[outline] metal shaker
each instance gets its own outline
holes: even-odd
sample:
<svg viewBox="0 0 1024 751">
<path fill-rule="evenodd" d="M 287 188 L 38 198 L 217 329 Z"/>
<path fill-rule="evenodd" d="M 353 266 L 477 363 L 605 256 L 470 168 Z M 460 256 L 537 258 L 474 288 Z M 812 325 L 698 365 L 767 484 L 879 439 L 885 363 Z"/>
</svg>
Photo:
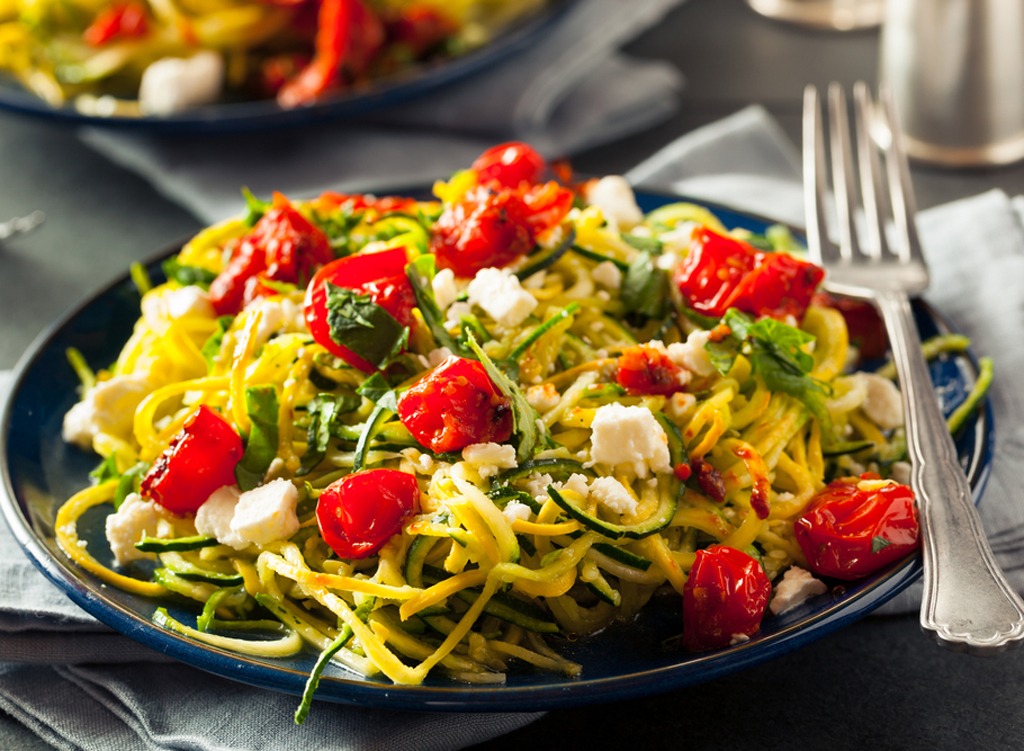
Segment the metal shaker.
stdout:
<svg viewBox="0 0 1024 751">
<path fill-rule="evenodd" d="M 880 82 L 891 89 L 905 137 L 906 148 L 912 159 L 952 167 L 1003 165 L 1024 159 L 1024 0 L 889 0 L 880 41 Z"/>
</svg>

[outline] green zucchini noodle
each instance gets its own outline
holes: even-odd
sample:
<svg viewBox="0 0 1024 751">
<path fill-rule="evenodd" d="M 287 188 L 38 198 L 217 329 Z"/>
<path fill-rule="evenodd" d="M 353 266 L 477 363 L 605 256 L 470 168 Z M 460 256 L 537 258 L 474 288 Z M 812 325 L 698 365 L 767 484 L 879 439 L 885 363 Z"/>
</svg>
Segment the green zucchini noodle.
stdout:
<svg viewBox="0 0 1024 751">
<path fill-rule="evenodd" d="M 370 398 L 382 379 L 349 366 L 314 340 L 301 316 L 305 288 L 283 283 L 233 317 L 218 318 L 200 305 L 171 313 L 175 297 L 191 285 L 176 275 L 144 292 L 140 319 L 113 366 L 98 372 L 82 397 L 95 403 L 104 384 L 125 384 L 102 424 L 79 442 L 104 458 L 110 476 L 68 500 L 58 516 L 58 541 L 67 554 L 108 583 L 148 596 L 194 600 L 196 624 L 160 617 L 162 625 L 238 652 L 288 654 L 300 640 L 346 671 L 414 685 L 436 672 L 467 683 L 501 683 L 511 670 L 541 670 L 572 677 L 587 669 L 562 656 L 559 645 L 631 619 L 657 599 L 678 600 L 698 550 L 719 542 L 760 560 L 770 581 L 806 562 L 793 534 L 794 521 L 830 479 L 870 471 L 886 476 L 898 471 L 903 457 L 902 426 L 877 406 L 877 392 L 894 393 L 890 380 L 849 368 L 856 359 L 843 316 L 834 308 L 815 305 L 785 330 L 799 333 L 812 397 L 770 387 L 749 341 L 724 361 L 710 356 L 723 325 L 689 314 L 665 271 L 686 254 L 692 229 L 702 224 L 726 231 L 707 210 L 688 204 L 669 205 L 625 226 L 579 200 L 561 224 L 540 235 L 536 249 L 508 269 L 537 268 L 517 283 L 537 304 L 520 322 L 492 317 L 463 281 L 439 273 L 428 250 L 431 228 L 446 201 L 456 200 L 471 179 L 459 173 L 434 187 L 438 198 L 395 213 L 356 209 L 337 196 L 293 204 L 329 237 L 338 255 L 406 248 L 420 299 L 406 349 L 387 366 L 383 388 L 401 394 L 455 348 L 462 357 L 481 360 L 504 380 L 517 415 L 513 440 L 477 450 L 436 454 L 417 441 L 384 399 Z M 213 408 L 252 444 L 258 429 L 275 438 L 276 450 L 260 481 L 288 481 L 297 492 L 297 527 L 281 539 L 233 546 L 199 534 L 192 515 L 163 514 L 145 532 L 137 558 L 108 567 L 79 544 L 76 523 L 87 509 L 112 503 L 159 457 L 198 404 Z M 420 491 L 419 508 L 375 555 L 350 561 L 337 557 L 319 532 L 315 510 L 323 488 L 359 469 L 394 468 L 415 476 Z M 667 395 L 630 393 L 616 380 L 618 358 L 638 345 L 688 362 L 686 388 Z M 249 232 L 250 222 L 235 218 L 200 232 L 174 259 L 178 267 L 218 274 L 234 241 Z M 628 295 L 646 253 L 648 277 L 664 282 L 665 306 L 641 313 Z M 246 400 L 257 389 L 273 395 L 277 418 L 258 417 Z M 621 446 L 639 440 L 638 430 L 662 443 L 651 456 L 634 457 Z M 719 487 L 689 475 L 691 466 L 709 471 Z"/>
</svg>

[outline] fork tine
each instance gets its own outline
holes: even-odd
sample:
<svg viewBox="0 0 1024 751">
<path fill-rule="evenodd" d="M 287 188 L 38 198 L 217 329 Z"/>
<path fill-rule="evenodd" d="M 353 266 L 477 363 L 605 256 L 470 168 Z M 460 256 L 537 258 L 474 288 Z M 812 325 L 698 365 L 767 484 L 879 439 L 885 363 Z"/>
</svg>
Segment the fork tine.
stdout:
<svg viewBox="0 0 1024 751">
<path fill-rule="evenodd" d="M 909 254 L 904 260 L 915 260 L 923 262 L 922 248 L 918 234 L 915 219 L 917 210 L 906 152 L 898 118 L 890 90 L 885 86 L 881 86 L 878 100 L 879 104 L 878 109 L 888 135 L 888 142 L 885 149 L 886 161 L 894 221 L 900 242 L 901 253 Z"/>
<path fill-rule="evenodd" d="M 890 216 L 886 208 L 886 198 L 890 195 L 885 186 L 885 179 L 879 157 L 878 145 L 873 135 L 874 125 L 877 121 L 877 114 L 867 85 L 862 81 L 855 83 L 853 90 L 855 128 L 863 205 L 866 219 L 865 224 L 867 238 L 866 251 L 876 258 L 881 258 L 890 253 L 888 241 L 884 229 Z"/>
<path fill-rule="evenodd" d="M 849 121 L 846 103 L 846 96 L 840 83 L 834 82 L 828 86 L 828 99 L 829 121 L 834 193 L 841 252 L 844 258 L 850 259 L 860 255 L 860 246 L 858 241 L 855 223 L 857 197 L 854 175 L 852 150 L 849 133 Z"/>
<path fill-rule="evenodd" d="M 815 85 L 807 85 L 804 91 L 802 131 L 803 155 L 803 177 L 808 253 L 811 261 L 824 266 L 828 261 L 839 258 L 839 250 L 828 238 L 826 209 L 827 179 L 827 165 L 825 154 L 823 127 L 821 121 L 821 106 Z"/>
</svg>

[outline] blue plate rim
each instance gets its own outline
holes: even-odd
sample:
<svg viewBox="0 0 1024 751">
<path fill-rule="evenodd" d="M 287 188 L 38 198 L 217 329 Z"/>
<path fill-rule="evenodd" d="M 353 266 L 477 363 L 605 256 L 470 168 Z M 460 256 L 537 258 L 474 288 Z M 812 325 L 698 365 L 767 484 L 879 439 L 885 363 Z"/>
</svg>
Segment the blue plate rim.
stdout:
<svg viewBox="0 0 1024 751">
<path fill-rule="evenodd" d="M 597 678 L 582 677 L 537 685 L 482 687 L 448 682 L 444 685 L 401 686 L 368 681 L 336 670 L 325 674 L 316 697 L 319 701 L 400 709 L 439 711 L 533 711 L 609 702 L 665 692 L 725 676 L 781 656 L 856 621 L 903 591 L 921 575 L 920 559 L 916 554 L 858 585 L 856 594 L 844 596 L 787 626 L 726 649 L 694 656 L 679 651 L 680 660 L 651 668 Z M 0 418 L 0 462 L 5 492 L 0 498 L 0 510 L 18 543 L 41 573 L 88 613 L 115 630 L 155 650 L 207 672 L 255 686 L 300 696 L 308 673 L 282 664 L 249 658 L 205 645 L 159 628 L 148 619 L 103 595 L 105 586 L 45 546 L 24 512 L 29 502 L 19 498 L 8 458 L 12 441 L 10 430 L 18 395 L 31 368 L 62 331 L 89 307 L 130 282 L 127 272 L 86 297 L 41 332 L 16 365 Z M 980 499 L 989 475 L 995 435 L 991 402 L 988 398 L 973 426 L 975 448 L 967 470 L 976 504 Z M 722 216 L 726 224 L 737 219 L 762 226 L 779 223 L 743 210 L 670 192 L 637 190 L 640 200 L 695 202 Z M 915 310 L 942 330 L 950 330 L 949 324 L 923 300 L 914 300 Z M 182 242 L 172 243 L 142 262 L 151 267 L 181 247 Z M 970 350 L 966 357 L 976 376 L 978 363 Z M 397 194 L 421 191 L 395 190 Z M 799 237 L 802 230 L 790 227 Z M 56 505 L 64 499 L 50 499 Z"/>
</svg>

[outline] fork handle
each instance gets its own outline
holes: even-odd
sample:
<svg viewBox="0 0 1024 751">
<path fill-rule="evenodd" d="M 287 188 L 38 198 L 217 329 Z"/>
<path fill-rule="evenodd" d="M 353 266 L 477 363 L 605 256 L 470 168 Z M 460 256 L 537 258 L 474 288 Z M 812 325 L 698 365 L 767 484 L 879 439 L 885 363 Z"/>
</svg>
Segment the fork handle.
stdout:
<svg viewBox="0 0 1024 751">
<path fill-rule="evenodd" d="M 915 491 L 921 520 L 924 587 L 921 614 L 921 629 L 932 633 L 940 644 L 956 651 L 995 653 L 1024 641 L 1024 604 L 997 565 L 973 502 L 971 490 L 958 461 L 956 449 L 932 389 L 929 369 L 921 352 L 921 344 L 907 295 L 901 292 L 880 292 L 875 299 L 886 326 L 902 392 L 911 472 L 911 486 Z"/>
</svg>

